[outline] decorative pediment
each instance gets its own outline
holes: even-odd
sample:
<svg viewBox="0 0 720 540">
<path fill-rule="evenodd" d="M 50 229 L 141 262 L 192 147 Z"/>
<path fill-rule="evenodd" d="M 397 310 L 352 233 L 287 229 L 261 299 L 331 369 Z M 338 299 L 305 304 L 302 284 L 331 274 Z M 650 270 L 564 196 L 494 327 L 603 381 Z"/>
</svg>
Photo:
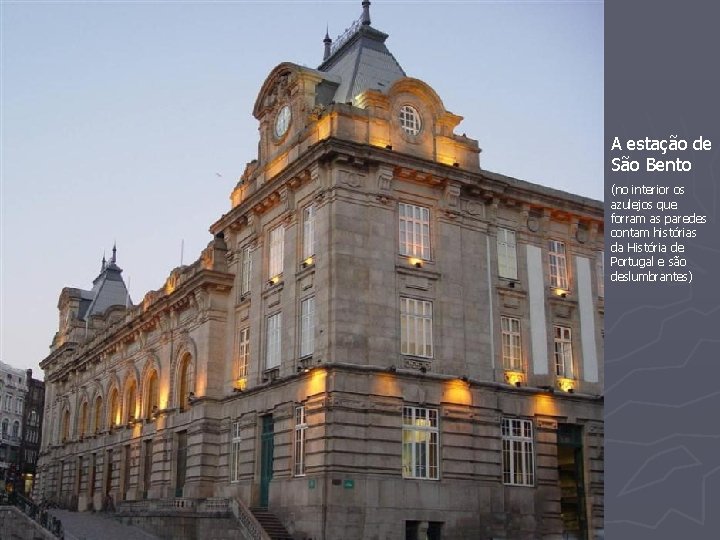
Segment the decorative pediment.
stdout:
<svg viewBox="0 0 720 540">
<path fill-rule="evenodd" d="M 266 79 L 259 93 L 254 106 L 253 113 L 254 117 L 259 120 L 264 115 L 267 110 L 275 107 L 278 103 L 288 100 L 292 93 L 292 89 L 297 81 L 297 75 L 301 67 L 292 63 L 286 62 L 280 64 L 275 68 L 271 72 Z"/>
</svg>

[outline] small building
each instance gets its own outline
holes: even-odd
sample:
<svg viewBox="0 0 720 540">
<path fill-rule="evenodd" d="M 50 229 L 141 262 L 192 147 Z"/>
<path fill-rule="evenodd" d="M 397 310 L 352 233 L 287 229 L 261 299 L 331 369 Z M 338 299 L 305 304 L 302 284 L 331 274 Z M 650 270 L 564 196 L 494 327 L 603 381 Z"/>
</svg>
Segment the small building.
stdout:
<svg viewBox="0 0 720 540">
<path fill-rule="evenodd" d="M 47 391 L 38 484 L 39 495 L 83 511 L 101 508 L 108 495 L 128 513 L 162 500 L 178 507 L 221 498 L 275 515 L 295 539 L 599 538 L 603 533 L 603 203 L 482 169 L 478 141 L 454 131 L 463 118 L 445 109 L 440 96 L 425 82 L 408 76 L 386 45 L 388 36 L 371 25 L 368 0 L 361 16 L 339 40 L 325 39 L 324 59 L 317 70 L 286 62 L 270 70 L 252 110 L 259 124 L 259 150 L 231 194 L 231 208 L 210 227 L 213 238 L 195 262 L 173 269 L 160 289 L 148 292 L 137 305 L 131 303 L 115 257 L 103 265 L 91 291 L 64 288 L 59 300 L 60 326 L 49 356 L 42 361 Z"/>
<path fill-rule="evenodd" d="M 20 492 L 27 496 L 31 496 L 36 474 L 36 467 L 41 445 L 42 424 L 44 405 L 44 381 L 32 378 L 32 369 L 26 369 L 26 376 L 27 391 L 25 397 L 23 415 L 21 444 L 20 448 L 18 472 L 22 480 L 19 486 Z"/>
<path fill-rule="evenodd" d="M 20 481 L 19 468 L 21 452 L 21 445 L 23 434 L 23 413 L 27 390 L 26 372 L 4 363 L 0 361 L 0 488 L 7 490 L 16 490 Z"/>
</svg>

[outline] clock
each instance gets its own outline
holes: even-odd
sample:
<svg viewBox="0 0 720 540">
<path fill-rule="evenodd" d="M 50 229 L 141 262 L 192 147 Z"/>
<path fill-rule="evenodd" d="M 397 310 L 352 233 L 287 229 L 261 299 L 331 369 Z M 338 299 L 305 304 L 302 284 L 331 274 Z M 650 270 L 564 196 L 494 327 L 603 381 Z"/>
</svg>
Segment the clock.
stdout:
<svg viewBox="0 0 720 540">
<path fill-rule="evenodd" d="M 274 130 L 276 138 L 280 138 L 284 136 L 288 129 L 292 118 L 292 114 L 289 105 L 284 105 L 279 111 L 276 116 Z"/>
</svg>

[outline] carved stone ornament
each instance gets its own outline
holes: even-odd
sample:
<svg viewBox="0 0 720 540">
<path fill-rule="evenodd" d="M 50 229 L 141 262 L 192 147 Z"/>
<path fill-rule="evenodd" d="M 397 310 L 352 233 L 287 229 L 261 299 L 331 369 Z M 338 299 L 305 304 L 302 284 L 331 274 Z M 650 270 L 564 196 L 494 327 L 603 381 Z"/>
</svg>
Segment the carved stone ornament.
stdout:
<svg viewBox="0 0 720 540">
<path fill-rule="evenodd" d="M 350 187 L 356 188 L 360 186 L 361 184 L 359 176 L 355 171 L 338 170 L 338 179 L 340 183 L 346 185 Z"/>
<path fill-rule="evenodd" d="M 533 232 L 537 232 L 540 228 L 540 222 L 538 218 L 534 216 L 529 216 L 527 220 L 527 226 L 529 230 Z"/>
</svg>

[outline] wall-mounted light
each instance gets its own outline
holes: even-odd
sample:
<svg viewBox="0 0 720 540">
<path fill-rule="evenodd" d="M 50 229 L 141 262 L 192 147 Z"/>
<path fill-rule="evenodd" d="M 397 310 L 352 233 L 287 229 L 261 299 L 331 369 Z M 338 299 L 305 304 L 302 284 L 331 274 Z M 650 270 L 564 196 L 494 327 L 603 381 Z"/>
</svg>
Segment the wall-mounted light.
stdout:
<svg viewBox="0 0 720 540">
<path fill-rule="evenodd" d="M 280 280 L 280 275 L 278 275 L 271 277 L 268 282 L 270 284 L 268 285 L 273 285 L 277 284 Z"/>
<path fill-rule="evenodd" d="M 453 165 L 453 167 L 458 167 L 461 165 L 457 162 L 454 162 Z"/>
<path fill-rule="evenodd" d="M 393 149 L 392 145 L 389 144 L 384 147 L 388 150 L 392 150 Z"/>
<path fill-rule="evenodd" d="M 557 383 L 558 387 L 563 391 L 569 393 L 574 393 L 575 387 L 575 382 L 573 379 L 563 378 L 558 378 Z"/>
<path fill-rule="evenodd" d="M 561 288 L 556 288 L 554 289 L 555 295 L 556 295 L 562 298 L 567 298 L 568 292 L 570 292 L 566 290 Z"/>
<path fill-rule="evenodd" d="M 426 372 L 427 374 L 427 367 L 425 366 L 421 366 L 420 369 L 421 373 L 425 374 Z"/>
<path fill-rule="evenodd" d="M 312 265 L 313 265 L 314 261 L 313 257 L 311 256 L 302 261 L 302 267 L 305 268 L 306 268 Z"/>
<path fill-rule="evenodd" d="M 197 401 L 197 398 L 195 396 L 194 392 L 190 391 L 188 395 L 188 402 L 191 406 L 192 405 Z"/>
<path fill-rule="evenodd" d="M 539 389 L 551 394 L 555 391 L 554 387 L 547 385 L 543 385 L 538 387 Z"/>
<path fill-rule="evenodd" d="M 509 281 L 508 283 L 508 287 L 514 289 L 515 287 L 515 282 L 513 281 Z"/>
<path fill-rule="evenodd" d="M 415 267 L 416 268 L 421 268 L 423 267 L 423 263 L 422 259 L 411 257 L 408 261 L 410 265 Z"/>
<path fill-rule="evenodd" d="M 524 375 L 522 372 L 514 371 L 506 371 L 505 376 L 506 382 L 511 385 L 518 387 L 522 386 L 524 379 Z"/>
<path fill-rule="evenodd" d="M 392 365 L 387 368 L 388 373 L 389 372 L 392 373 L 396 373 L 397 369 L 395 365 Z"/>
</svg>

